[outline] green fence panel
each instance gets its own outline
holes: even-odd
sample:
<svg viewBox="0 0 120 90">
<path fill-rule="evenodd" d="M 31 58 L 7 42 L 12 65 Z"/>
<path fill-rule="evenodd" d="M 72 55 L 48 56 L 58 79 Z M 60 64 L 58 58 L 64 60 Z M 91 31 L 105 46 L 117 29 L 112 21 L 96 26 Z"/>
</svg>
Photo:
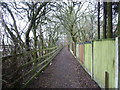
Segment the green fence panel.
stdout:
<svg viewBox="0 0 120 90">
<path fill-rule="evenodd" d="M 115 40 L 105 40 L 101 41 L 94 41 L 93 44 L 93 67 L 94 77 L 97 82 L 101 83 L 101 85 L 105 86 L 105 72 L 109 73 L 108 74 L 108 87 L 111 88 L 115 88 Z"/>
<path fill-rule="evenodd" d="M 80 44 L 79 47 L 79 59 L 83 65 L 84 63 L 84 44 Z"/>
<path fill-rule="evenodd" d="M 72 50 L 72 42 L 70 45 L 70 50 Z"/>
<path fill-rule="evenodd" d="M 78 60 L 79 58 L 79 44 L 76 44 L 76 56 Z"/>
<path fill-rule="evenodd" d="M 87 70 L 87 71 L 91 73 L 91 65 L 92 53 L 92 44 L 85 44 L 84 47 L 85 54 L 84 57 L 84 64 Z"/>
</svg>

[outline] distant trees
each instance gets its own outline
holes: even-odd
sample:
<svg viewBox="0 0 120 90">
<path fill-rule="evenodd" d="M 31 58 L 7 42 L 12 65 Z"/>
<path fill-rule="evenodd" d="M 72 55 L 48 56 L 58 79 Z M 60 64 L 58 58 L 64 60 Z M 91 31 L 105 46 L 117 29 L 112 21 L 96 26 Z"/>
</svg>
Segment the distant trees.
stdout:
<svg viewBox="0 0 120 90">
<path fill-rule="evenodd" d="M 93 10 L 89 8 L 88 10 L 89 3 L 86 5 L 88 6 L 83 9 L 83 7 L 85 3 L 86 2 L 69 2 L 67 3 L 62 3 L 61 8 L 60 7 L 58 12 L 56 12 L 56 15 L 55 15 L 57 19 L 58 19 L 60 24 L 64 27 L 64 31 L 65 30 L 67 35 L 69 35 L 71 40 L 74 42 L 75 46 L 76 49 L 76 43 L 79 42 L 89 41 L 95 39 L 93 38 L 97 38 L 96 35 L 97 35 L 96 32 L 97 32 L 95 28 L 93 27 L 97 25 L 95 22 L 96 22 L 95 15 L 95 13 L 93 13 Z M 76 53 L 75 54 L 76 56 Z"/>
<path fill-rule="evenodd" d="M 62 8 L 60 8 L 60 13 L 61 14 L 57 13 L 56 18 L 58 18 L 60 22 L 60 23 L 64 28 L 67 32 L 67 35 L 68 33 L 71 37 L 71 38 L 73 41 L 75 45 L 76 48 L 77 37 L 78 37 L 77 33 L 79 33 L 79 31 L 77 27 L 78 23 L 77 25 L 78 20 L 79 16 L 78 18 L 78 13 L 80 9 L 80 3 L 76 3 L 73 2 L 69 3 L 68 4 L 68 5 L 65 3 L 62 4 L 66 6 L 62 6 Z M 75 8 L 74 10 L 75 6 L 78 6 L 76 11 L 75 12 Z M 76 53 L 75 54 L 76 56 Z"/>
</svg>

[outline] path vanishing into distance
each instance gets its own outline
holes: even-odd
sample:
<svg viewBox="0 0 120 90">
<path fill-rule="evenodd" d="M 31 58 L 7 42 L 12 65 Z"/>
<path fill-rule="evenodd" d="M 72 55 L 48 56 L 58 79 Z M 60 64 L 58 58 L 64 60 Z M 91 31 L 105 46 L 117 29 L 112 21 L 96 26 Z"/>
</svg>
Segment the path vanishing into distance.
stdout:
<svg viewBox="0 0 120 90">
<path fill-rule="evenodd" d="M 50 65 L 34 79 L 27 88 L 98 88 L 100 89 L 96 82 L 93 80 L 91 78 L 88 74 L 82 67 L 79 63 L 68 50 L 68 48 L 66 47 L 62 49 L 57 56 L 53 59 L 52 63 L 50 63 Z"/>
</svg>

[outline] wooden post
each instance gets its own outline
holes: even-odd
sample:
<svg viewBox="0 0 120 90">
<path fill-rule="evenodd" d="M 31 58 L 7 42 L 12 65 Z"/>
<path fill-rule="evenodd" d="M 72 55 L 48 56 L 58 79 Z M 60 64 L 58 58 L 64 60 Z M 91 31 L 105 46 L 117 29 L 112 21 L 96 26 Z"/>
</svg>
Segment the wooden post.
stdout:
<svg viewBox="0 0 120 90">
<path fill-rule="evenodd" d="M 108 75 L 106 71 L 105 73 L 105 90 L 109 89 L 108 88 Z"/>
<path fill-rule="evenodd" d="M 68 44 L 68 51 L 70 51 L 70 44 Z"/>
</svg>

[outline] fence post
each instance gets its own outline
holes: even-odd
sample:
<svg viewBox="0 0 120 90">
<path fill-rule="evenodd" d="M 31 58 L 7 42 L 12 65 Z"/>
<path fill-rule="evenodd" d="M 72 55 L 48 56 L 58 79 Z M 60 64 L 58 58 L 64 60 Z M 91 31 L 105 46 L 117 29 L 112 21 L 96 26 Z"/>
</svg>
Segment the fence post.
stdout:
<svg viewBox="0 0 120 90">
<path fill-rule="evenodd" d="M 108 90 L 108 74 L 109 73 L 105 72 L 105 90 Z"/>
<path fill-rule="evenodd" d="M 116 48 L 115 53 L 116 57 L 115 55 L 116 58 L 115 63 L 115 86 L 116 90 L 118 90 L 119 86 L 119 44 L 118 46 L 119 43 L 118 38 L 117 36 L 115 40 L 116 46 L 115 44 Z"/>
<path fill-rule="evenodd" d="M 70 44 L 68 44 L 68 51 L 70 51 Z"/>
<path fill-rule="evenodd" d="M 2 53 L 1 49 L 2 51 L 2 47 L 1 40 L 2 40 L 1 35 L 1 30 L 3 29 L 0 29 L 0 57 L 2 57 Z M 0 59 L 0 75 L 3 75 L 2 74 L 2 59 Z M 0 90 L 2 89 L 2 77 L 0 76 Z M 0 11 L 0 18 L 2 16 Z"/>
<path fill-rule="evenodd" d="M 92 48 L 91 53 L 92 56 L 91 57 L 91 77 L 94 78 L 93 74 L 94 76 L 93 71 L 93 40 L 92 42 L 92 46 L 91 50 Z"/>
</svg>

